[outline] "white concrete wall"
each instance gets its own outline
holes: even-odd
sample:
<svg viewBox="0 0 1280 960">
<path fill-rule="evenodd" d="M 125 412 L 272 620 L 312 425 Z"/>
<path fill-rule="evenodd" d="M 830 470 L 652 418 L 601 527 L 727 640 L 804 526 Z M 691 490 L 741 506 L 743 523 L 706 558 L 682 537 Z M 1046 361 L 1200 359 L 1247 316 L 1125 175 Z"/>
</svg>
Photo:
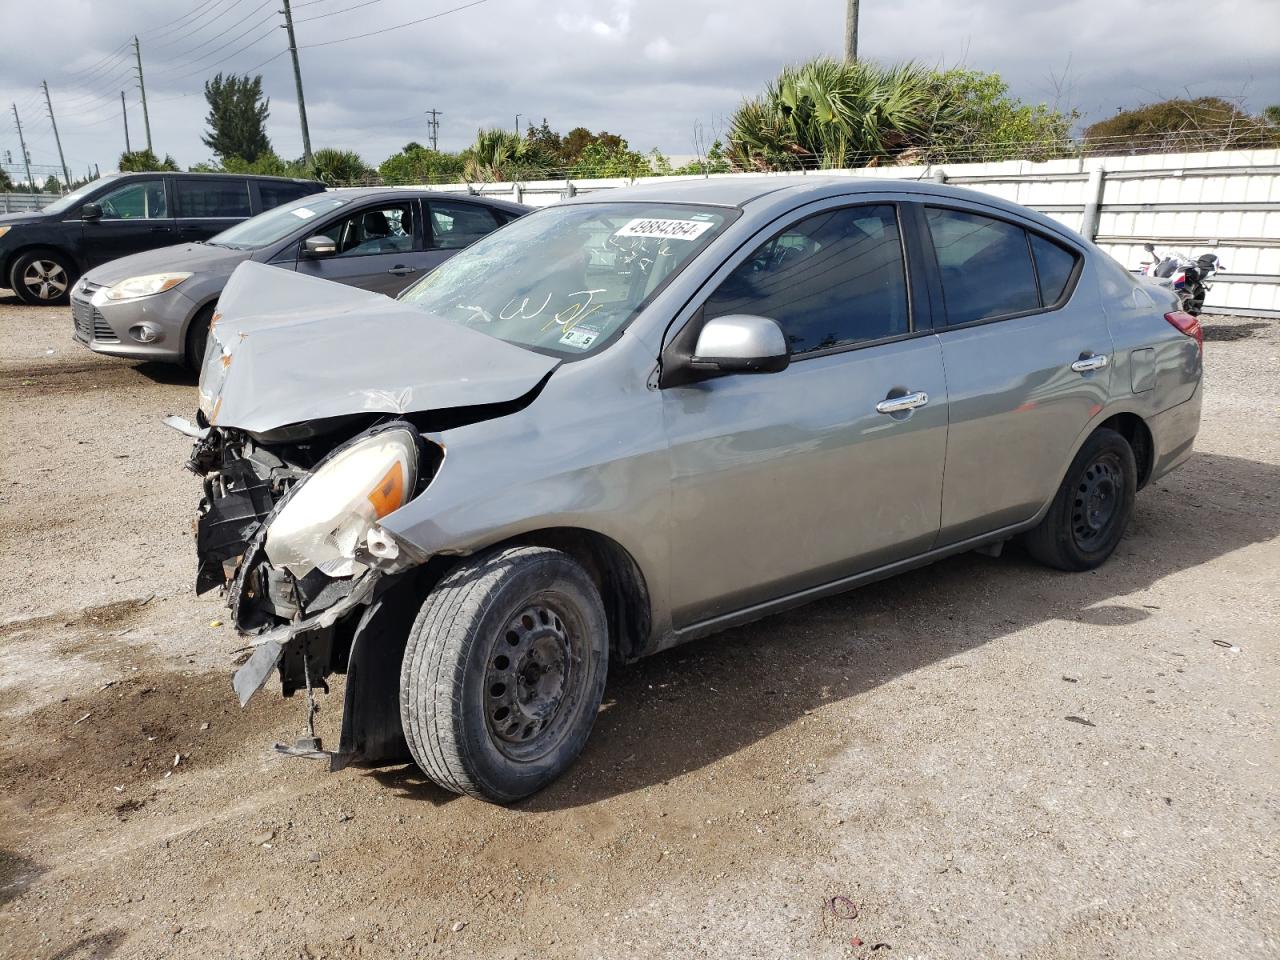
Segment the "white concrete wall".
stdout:
<svg viewBox="0 0 1280 960">
<path fill-rule="evenodd" d="M 927 179 L 941 170 L 949 183 L 983 191 L 1034 208 L 1078 231 L 1090 193 L 1090 172 L 1099 167 L 1104 173 L 1096 243 L 1130 269 L 1148 258 L 1141 245 L 1150 241 L 1161 251 L 1176 251 L 1196 256 L 1208 252 L 1217 253 L 1223 266 L 1205 306 L 1209 310 L 1280 317 L 1280 149 L 1059 160 L 1037 163 L 1027 161 L 822 171 L 824 175 L 882 178 Z M 534 206 L 547 206 L 561 199 L 571 187 L 580 195 L 643 182 L 694 177 L 590 180 L 432 186 L 439 191 L 471 191 L 518 200 Z"/>
</svg>

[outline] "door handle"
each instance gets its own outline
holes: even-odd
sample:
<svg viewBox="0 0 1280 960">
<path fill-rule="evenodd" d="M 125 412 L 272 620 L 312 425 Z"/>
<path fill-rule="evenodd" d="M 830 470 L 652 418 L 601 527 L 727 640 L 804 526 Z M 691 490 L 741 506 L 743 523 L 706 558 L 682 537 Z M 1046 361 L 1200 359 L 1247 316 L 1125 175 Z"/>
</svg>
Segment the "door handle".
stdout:
<svg viewBox="0 0 1280 960">
<path fill-rule="evenodd" d="M 417 268 L 401 265 L 396 265 L 386 271 L 389 274 L 396 276 L 403 276 L 417 272 Z"/>
<path fill-rule="evenodd" d="M 909 411 L 927 404 L 930 400 L 926 392 L 913 392 L 900 397 L 888 398 L 878 403 L 875 408 L 878 413 L 887 415 L 896 413 Z"/>
<path fill-rule="evenodd" d="M 1100 355 L 1095 355 L 1083 356 L 1079 359 L 1071 364 L 1071 369 L 1078 373 L 1085 373 L 1105 368 L 1109 363 L 1109 357 L 1104 354 Z"/>
</svg>

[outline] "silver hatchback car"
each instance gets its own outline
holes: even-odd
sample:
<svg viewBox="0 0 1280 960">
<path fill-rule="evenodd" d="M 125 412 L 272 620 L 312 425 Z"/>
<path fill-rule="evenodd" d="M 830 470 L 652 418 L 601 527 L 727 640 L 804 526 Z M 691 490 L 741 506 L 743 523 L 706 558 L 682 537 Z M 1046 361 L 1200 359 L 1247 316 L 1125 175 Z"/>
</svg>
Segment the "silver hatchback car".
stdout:
<svg viewBox="0 0 1280 960">
<path fill-rule="evenodd" d="M 331 673 L 346 673 L 340 746 L 329 753 L 312 734 L 285 750 L 330 758 L 333 767 L 411 758 L 442 788 L 505 803 L 539 790 L 572 763 L 591 732 L 609 666 L 954 554 L 1023 537 L 1032 555 L 1061 570 L 1088 570 L 1107 560 L 1126 530 L 1138 490 L 1188 458 L 1199 425 L 1202 335 L 1195 319 L 1057 222 L 1006 201 L 940 185 L 845 178 L 796 177 L 698 180 L 595 193 L 533 213 L 476 242 L 393 300 L 250 263 L 238 268 L 223 294 L 202 371 L 198 422 L 174 424 L 197 438 L 190 466 L 206 480 L 198 516 L 199 590 L 226 586 L 235 621 L 255 648 L 232 682 L 243 704 L 276 671 L 286 694 L 324 689 Z"/>
</svg>

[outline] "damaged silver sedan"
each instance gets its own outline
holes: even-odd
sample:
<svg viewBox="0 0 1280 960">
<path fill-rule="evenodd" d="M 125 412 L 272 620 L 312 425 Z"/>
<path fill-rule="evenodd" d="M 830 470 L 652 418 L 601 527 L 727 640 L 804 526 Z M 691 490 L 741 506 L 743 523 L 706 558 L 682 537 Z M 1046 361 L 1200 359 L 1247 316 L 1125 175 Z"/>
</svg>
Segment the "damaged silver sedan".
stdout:
<svg viewBox="0 0 1280 960">
<path fill-rule="evenodd" d="M 531 794 L 561 774 L 584 747 L 600 703 L 609 666 L 965 550 L 996 552 L 1008 538 L 1023 536 L 1032 555 L 1062 570 L 1091 570 L 1111 556 L 1133 512 L 1136 491 L 1189 457 L 1200 415 L 1200 328 L 1071 231 L 1015 204 L 939 185 L 806 177 L 697 181 L 598 193 L 536 212 L 478 241 L 394 300 L 247 262 L 223 292 L 201 372 L 198 424 L 174 423 L 197 439 L 189 466 L 205 479 L 197 526 L 198 590 L 225 588 L 236 625 L 255 648 L 233 680 L 242 704 L 276 673 L 286 694 L 324 692 L 333 673 L 347 674 L 340 744 L 326 752 L 312 733 L 287 751 L 329 758 L 333 766 L 412 759 L 442 788 L 505 803 Z"/>
</svg>

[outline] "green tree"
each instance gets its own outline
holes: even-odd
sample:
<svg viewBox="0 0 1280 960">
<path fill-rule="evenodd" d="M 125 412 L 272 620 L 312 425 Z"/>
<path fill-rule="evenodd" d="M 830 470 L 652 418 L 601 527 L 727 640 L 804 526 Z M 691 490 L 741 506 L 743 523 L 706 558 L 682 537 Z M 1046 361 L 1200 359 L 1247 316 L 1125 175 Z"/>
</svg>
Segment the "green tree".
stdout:
<svg viewBox="0 0 1280 960">
<path fill-rule="evenodd" d="M 650 176 L 670 170 L 670 164 L 656 150 L 647 155 L 631 150 L 627 141 L 616 137 L 616 145 L 598 139 L 588 144 L 570 169 L 568 175 L 573 178 L 637 177 Z"/>
<path fill-rule="evenodd" d="M 230 74 L 225 76 L 220 72 L 213 78 L 205 82 L 204 93 L 210 110 L 206 120 L 210 131 L 201 141 L 220 158 L 238 157 L 251 164 L 261 155 L 272 151 L 265 129 L 265 124 L 269 114 L 269 99 L 263 96 L 261 74 L 253 77 Z"/>
<path fill-rule="evenodd" d="M 6 192 L 10 192 L 14 190 L 14 184 L 8 172 L 1 168 L 0 169 L 0 191 Z"/>
<path fill-rule="evenodd" d="M 1251 115 L 1230 102 L 1219 97 L 1203 97 L 1195 99 L 1171 99 L 1131 109 L 1089 126 L 1084 131 L 1085 148 L 1094 153 L 1131 153 L 1262 148 L 1280 146 L 1280 132 L 1272 128 L 1265 116 Z"/>
<path fill-rule="evenodd" d="M 1058 155 L 1071 149 L 1065 138 L 1074 117 L 1041 105 L 1029 106 L 1008 95 L 1007 85 L 996 75 L 970 71 L 938 71 L 910 63 L 886 66 L 862 60 L 850 63 L 821 58 L 784 68 L 760 96 L 744 101 L 731 120 L 726 155 L 736 169 L 777 170 L 870 166 L 893 163 Z"/>
<path fill-rule="evenodd" d="M 145 148 L 137 151 L 122 153 L 119 159 L 118 167 L 121 172 L 177 171 L 180 169 L 173 156 L 166 154 L 162 161 L 150 150 Z"/>
<path fill-rule="evenodd" d="M 45 181 L 43 189 L 45 193 L 56 194 L 62 193 L 62 185 L 56 175 L 50 175 Z"/>
<path fill-rule="evenodd" d="M 490 182 L 544 178 L 558 171 L 560 165 L 558 157 L 546 153 L 536 144 L 512 132 L 500 129 L 478 130 L 476 141 L 461 155 L 464 162 L 464 177 L 469 181 Z"/>
<path fill-rule="evenodd" d="M 332 185 L 371 183 L 376 182 L 377 172 L 368 167 L 356 152 L 332 148 L 321 148 L 313 153 L 312 174 L 324 183 Z"/>
<path fill-rule="evenodd" d="M 1273 126 L 1280 126 L 1280 104 L 1267 106 L 1263 111 L 1263 116 L 1267 123 Z"/>
<path fill-rule="evenodd" d="M 465 162 L 461 155 L 431 150 L 415 142 L 410 142 L 398 153 L 387 158 L 379 167 L 378 172 L 385 184 L 420 184 L 457 182 L 463 178 Z"/>
</svg>

